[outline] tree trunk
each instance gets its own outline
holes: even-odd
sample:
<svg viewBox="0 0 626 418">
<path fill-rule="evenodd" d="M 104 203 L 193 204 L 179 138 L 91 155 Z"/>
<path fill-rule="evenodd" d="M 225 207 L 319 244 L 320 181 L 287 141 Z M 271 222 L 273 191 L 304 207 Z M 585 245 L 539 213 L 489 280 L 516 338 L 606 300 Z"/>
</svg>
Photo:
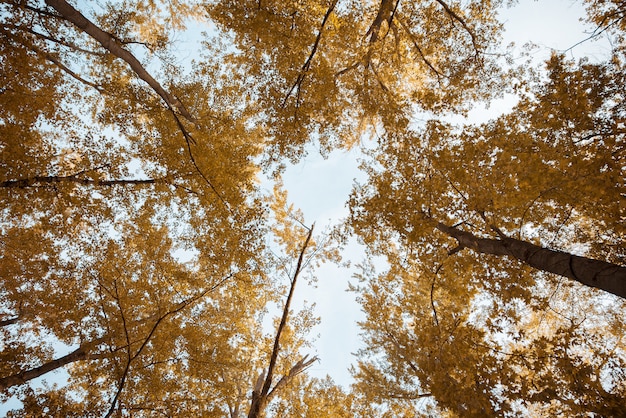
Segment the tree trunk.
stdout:
<svg viewBox="0 0 626 418">
<path fill-rule="evenodd" d="M 584 285 L 600 289 L 626 299 L 626 267 L 599 260 L 592 259 L 542 247 L 517 239 L 506 237 L 498 239 L 480 238 L 468 232 L 438 222 L 437 229 L 456 239 L 461 247 L 466 247 L 483 254 L 502 255 L 512 257 L 530 266 L 543 271 L 552 273 L 575 280 Z"/>
<path fill-rule="evenodd" d="M 3 391 L 8 388 L 26 383 L 31 380 L 39 377 L 47 373 L 60 368 L 68 364 L 78 361 L 87 359 L 89 356 L 89 348 L 94 344 L 90 343 L 81 346 L 74 351 L 66 355 L 48 362 L 41 366 L 6 377 L 0 378 L 0 391 Z"/>
<path fill-rule="evenodd" d="M 265 409 L 267 405 L 276 393 L 307 366 L 311 364 L 317 358 L 314 358 L 307 363 L 306 356 L 294 366 L 286 376 L 282 377 L 272 390 L 271 386 L 275 367 L 280 349 L 280 337 L 287 323 L 290 306 L 295 289 L 298 277 L 304 265 L 304 256 L 312 236 L 314 224 L 308 230 L 307 236 L 300 252 L 288 295 L 283 311 L 280 323 L 277 330 L 267 372 L 263 371 L 259 376 L 253 390 L 250 409 L 249 408 L 248 418 L 261 418 L 265 416 Z"/>
</svg>

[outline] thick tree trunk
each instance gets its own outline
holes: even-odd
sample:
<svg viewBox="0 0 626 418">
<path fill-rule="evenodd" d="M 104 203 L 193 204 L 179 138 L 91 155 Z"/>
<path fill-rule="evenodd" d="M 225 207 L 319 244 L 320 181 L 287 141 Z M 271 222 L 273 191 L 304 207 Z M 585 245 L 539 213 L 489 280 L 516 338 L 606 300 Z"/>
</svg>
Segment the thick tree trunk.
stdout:
<svg viewBox="0 0 626 418">
<path fill-rule="evenodd" d="M 602 261 L 574 255 L 564 252 L 549 249 L 516 239 L 507 237 L 499 239 L 480 238 L 468 232 L 438 222 L 437 229 L 456 239 L 461 247 L 469 248 L 479 253 L 497 255 L 509 256 L 537 269 L 555 274 L 575 280 L 584 285 L 600 289 L 626 299 L 626 267 Z"/>
</svg>

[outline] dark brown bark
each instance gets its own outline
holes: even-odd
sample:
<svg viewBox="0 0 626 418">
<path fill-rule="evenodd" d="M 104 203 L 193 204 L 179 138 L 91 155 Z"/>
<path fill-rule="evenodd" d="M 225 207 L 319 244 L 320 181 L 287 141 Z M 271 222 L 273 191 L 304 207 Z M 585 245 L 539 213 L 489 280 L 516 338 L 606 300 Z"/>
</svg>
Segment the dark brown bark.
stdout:
<svg viewBox="0 0 626 418">
<path fill-rule="evenodd" d="M 2 327 L 14 324 L 19 320 L 19 316 L 18 316 L 4 320 L 1 320 L 0 323 L 0 327 Z"/>
<path fill-rule="evenodd" d="M 26 383 L 31 380 L 42 376 L 47 373 L 55 370 L 77 361 L 86 360 L 91 359 L 91 350 L 105 339 L 101 337 L 101 339 L 83 344 L 77 349 L 64 356 L 58 358 L 45 363 L 43 365 L 11 375 L 6 377 L 0 378 L 0 391 L 4 391 L 8 388 Z M 96 354 L 93 358 L 101 358 L 101 354 Z"/>
<path fill-rule="evenodd" d="M 179 100 L 162 87 L 158 81 L 152 77 L 135 56 L 130 52 L 122 47 L 112 35 L 104 31 L 94 24 L 71 5 L 64 0 L 45 0 L 46 4 L 54 9 L 66 20 L 90 36 L 98 42 L 113 55 L 125 61 L 137 75 L 140 78 L 144 81 L 164 100 L 170 109 L 176 109 L 183 117 L 192 122 L 196 122 Z"/>
<path fill-rule="evenodd" d="M 480 238 L 471 233 L 438 222 L 437 229 L 457 240 L 460 246 L 468 248 L 480 253 L 512 257 L 534 268 L 547 272 L 552 273 L 575 280 L 584 285 L 600 289 L 626 299 L 626 267 L 603 261 L 574 255 L 569 253 L 549 249 L 520 240 L 503 236 L 498 239 Z"/>
<path fill-rule="evenodd" d="M 18 188 L 39 187 L 47 185 L 63 183 L 73 183 L 85 185 L 102 186 L 129 185 L 148 185 L 163 182 L 163 179 L 138 179 L 116 180 L 100 180 L 88 178 L 81 178 L 74 175 L 68 176 L 36 176 L 28 178 L 13 180 L 9 180 L 0 182 L 0 188 Z"/>
</svg>

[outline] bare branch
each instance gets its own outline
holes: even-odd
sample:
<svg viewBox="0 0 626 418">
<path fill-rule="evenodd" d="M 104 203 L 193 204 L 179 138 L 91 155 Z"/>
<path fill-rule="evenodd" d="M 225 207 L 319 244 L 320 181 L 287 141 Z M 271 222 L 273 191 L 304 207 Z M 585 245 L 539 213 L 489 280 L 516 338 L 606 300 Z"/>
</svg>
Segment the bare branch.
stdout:
<svg viewBox="0 0 626 418">
<path fill-rule="evenodd" d="M 271 391 L 267 394 L 267 400 L 268 402 L 285 386 L 294 378 L 309 367 L 315 362 L 319 360 L 318 359 L 317 355 L 309 359 L 307 354 L 302 358 L 291 368 L 287 374 L 283 375 Z"/>
<path fill-rule="evenodd" d="M 0 327 L 4 327 L 10 325 L 12 325 L 18 322 L 20 317 L 19 316 L 15 316 L 15 317 L 0 321 Z"/>
<path fill-rule="evenodd" d="M 452 19 L 458 21 L 469 35 L 470 35 L 476 54 L 478 54 L 480 50 L 479 51 L 477 40 L 475 35 L 473 31 L 467 24 L 464 19 L 455 12 L 442 0 L 436 0 L 444 9 Z"/>
<path fill-rule="evenodd" d="M 77 184 L 107 187 L 116 186 L 141 186 L 167 182 L 167 178 L 149 179 L 128 179 L 106 180 L 102 180 L 78 177 L 79 173 L 66 176 L 37 176 L 0 182 L 0 188 L 16 188 L 20 189 L 44 187 L 54 184 L 67 183 L 73 183 Z"/>
<path fill-rule="evenodd" d="M 443 263 L 441 263 L 436 270 L 433 277 L 431 285 L 430 294 L 430 300 L 431 306 L 433 313 L 433 318 L 437 327 L 439 327 L 439 324 L 437 312 L 434 301 L 434 297 L 435 287 L 437 276 L 439 272 L 443 266 Z"/>
</svg>

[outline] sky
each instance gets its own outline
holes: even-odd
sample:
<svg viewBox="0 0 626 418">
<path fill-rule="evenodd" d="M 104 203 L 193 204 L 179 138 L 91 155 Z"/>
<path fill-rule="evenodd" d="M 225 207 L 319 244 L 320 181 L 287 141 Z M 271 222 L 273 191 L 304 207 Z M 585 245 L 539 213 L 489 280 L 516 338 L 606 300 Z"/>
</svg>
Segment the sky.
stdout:
<svg viewBox="0 0 626 418">
<path fill-rule="evenodd" d="M 355 299 L 357 295 L 347 291 L 349 281 L 356 282 L 353 277 L 357 265 L 365 259 L 364 248 L 353 239 L 343 250 L 343 260 L 352 263 L 350 268 L 327 263 L 314 271 L 318 281 L 313 285 L 301 280 L 298 285 L 293 306 L 295 310 L 305 302 L 316 304 L 315 312 L 322 322 L 311 332 L 312 346 L 306 354 L 316 355 L 321 359 L 307 371 L 315 377 L 331 376 L 335 382 L 347 388 L 352 381 L 348 368 L 357 361 L 354 354 L 361 345 L 357 323 L 365 317 Z M 302 211 L 307 224 L 316 223 L 316 231 L 320 232 L 339 224 L 348 214 L 346 203 L 355 182 L 365 182 L 365 176 L 358 168 L 361 153 L 357 148 L 347 151 L 334 151 L 325 159 L 313 148 L 300 163 L 288 167 L 284 175 L 284 185 L 289 194 L 289 201 Z M 552 50 L 564 51 L 588 37 L 585 31 L 591 29 L 582 25 L 579 20 L 585 15 L 581 3 L 568 0 L 525 0 L 511 8 L 502 10 L 501 17 L 506 29 L 503 45 L 514 42 L 519 46 L 531 41 L 538 46 L 533 57 L 539 62 L 548 58 Z M 478 123 L 511 109 L 515 102 L 515 98 L 507 97 L 494 103 L 486 110 L 482 105 L 470 112 L 467 122 Z M 566 52 L 571 59 L 586 56 L 600 58 L 609 51 L 608 45 L 596 42 L 586 42 Z M 0 417 L 17 405 L 12 402 L 0 406 Z M 56 378 L 61 380 L 64 372 L 57 372 Z M 378 269 L 384 269 L 384 264 L 379 264 Z M 51 382 L 55 377 L 45 376 Z M 186 44 L 186 40 L 181 38 L 181 43 Z"/>
<path fill-rule="evenodd" d="M 362 345 L 357 322 L 364 319 L 364 315 L 355 299 L 357 294 L 347 291 L 349 282 L 357 283 L 353 276 L 356 271 L 356 265 L 365 259 L 364 248 L 354 240 L 343 251 L 343 260 L 352 262 L 350 268 L 327 264 L 316 270 L 317 282 L 314 287 L 300 283 L 296 291 L 295 307 L 304 300 L 316 303 L 316 312 L 321 322 L 310 335 L 315 338 L 311 352 L 321 359 L 308 370 L 311 375 L 322 378 L 329 375 L 346 389 L 353 381 L 349 371 L 350 365 L 357 363 L 354 354 Z M 333 152 L 325 160 L 314 149 L 298 164 L 289 166 L 284 175 L 284 185 L 289 194 L 289 200 L 297 208 L 301 209 L 308 224 L 315 222 L 318 231 L 328 226 L 337 224 L 349 214 L 346 203 L 355 182 L 364 182 L 366 177 L 358 168 L 358 161 L 362 156 L 357 149 Z M 548 58 L 553 51 L 564 51 L 588 37 L 589 26 L 585 26 L 579 21 L 585 14 L 581 3 L 568 0 L 524 0 L 511 8 L 502 10 L 500 14 L 505 30 L 503 45 L 514 42 L 518 48 L 529 42 L 538 45 L 532 56 L 537 63 Z M 511 109 L 515 103 L 515 97 L 507 97 L 494 101 L 487 110 L 482 105 L 472 110 L 466 120 L 470 123 L 480 123 Z M 567 52 L 567 57 L 576 59 L 586 56 L 599 59 L 609 51 L 608 44 L 600 42 L 586 42 Z M 378 264 L 377 269 L 385 269 L 384 264 Z"/>
</svg>

